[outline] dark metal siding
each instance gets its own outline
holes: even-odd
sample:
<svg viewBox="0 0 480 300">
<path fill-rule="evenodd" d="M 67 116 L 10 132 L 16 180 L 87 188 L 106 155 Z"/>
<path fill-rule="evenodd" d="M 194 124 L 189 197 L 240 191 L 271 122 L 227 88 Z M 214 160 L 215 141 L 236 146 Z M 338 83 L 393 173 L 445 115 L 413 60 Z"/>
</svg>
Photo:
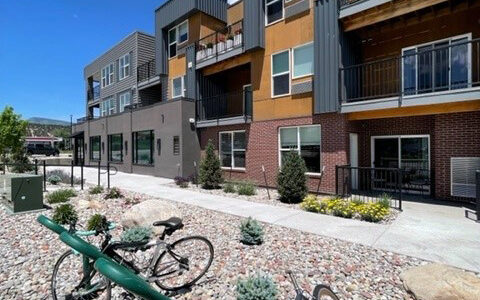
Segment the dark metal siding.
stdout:
<svg viewBox="0 0 480 300">
<path fill-rule="evenodd" d="M 319 113 L 334 112 L 338 111 L 339 105 L 338 97 L 339 59 L 340 42 L 338 14 L 338 4 L 337 0 L 315 0 L 314 15 L 314 24 L 315 28 L 314 39 L 314 112 Z"/>
<path fill-rule="evenodd" d="M 244 43 L 245 51 L 259 47 L 264 48 L 265 46 L 265 25 L 264 0 L 244 0 L 244 20 L 243 24 L 244 28 Z"/>
<path fill-rule="evenodd" d="M 196 57 L 195 46 L 196 45 L 192 44 L 186 47 L 186 62 L 187 66 L 186 75 L 186 97 L 192 99 L 196 99 L 196 66 L 195 68 L 196 61 Z M 192 67 L 190 69 L 188 66 L 189 63 L 192 63 Z"/>
</svg>

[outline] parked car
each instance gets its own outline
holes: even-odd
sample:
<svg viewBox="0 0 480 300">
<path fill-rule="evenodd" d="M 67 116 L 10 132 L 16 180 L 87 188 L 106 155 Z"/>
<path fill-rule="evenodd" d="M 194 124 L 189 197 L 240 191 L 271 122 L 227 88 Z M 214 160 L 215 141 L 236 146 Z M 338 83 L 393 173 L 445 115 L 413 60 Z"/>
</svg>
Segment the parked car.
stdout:
<svg viewBox="0 0 480 300">
<path fill-rule="evenodd" d="M 48 144 L 28 144 L 26 147 L 26 151 L 28 155 L 38 154 L 43 155 L 49 156 L 53 155 L 54 156 L 58 156 L 59 154 L 59 150 L 55 148 Z"/>
</svg>

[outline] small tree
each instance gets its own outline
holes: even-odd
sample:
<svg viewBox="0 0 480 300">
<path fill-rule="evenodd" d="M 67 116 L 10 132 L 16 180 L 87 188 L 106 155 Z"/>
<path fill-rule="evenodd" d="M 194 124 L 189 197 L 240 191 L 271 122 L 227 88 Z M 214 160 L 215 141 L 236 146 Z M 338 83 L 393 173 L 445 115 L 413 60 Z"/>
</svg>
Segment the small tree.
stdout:
<svg viewBox="0 0 480 300">
<path fill-rule="evenodd" d="M 288 203 L 297 203 L 301 202 L 308 192 L 306 175 L 307 169 L 304 160 L 295 152 L 291 151 L 285 155 L 282 161 L 282 166 L 277 177 L 278 190 L 280 197 L 280 201 Z"/>
<path fill-rule="evenodd" d="M 213 144 L 210 139 L 206 148 L 206 154 L 204 159 L 200 163 L 199 178 L 202 185 L 202 188 L 207 189 L 215 189 L 220 187 L 220 185 L 223 181 L 221 168 L 219 159 L 215 153 Z"/>
<path fill-rule="evenodd" d="M 22 156 L 22 152 L 24 145 L 24 139 L 26 135 L 28 122 L 22 120 L 20 115 L 14 113 L 13 108 L 7 105 L 0 115 L 0 155 L 3 161 L 6 161 L 8 153 L 16 154 L 17 158 Z"/>
</svg>

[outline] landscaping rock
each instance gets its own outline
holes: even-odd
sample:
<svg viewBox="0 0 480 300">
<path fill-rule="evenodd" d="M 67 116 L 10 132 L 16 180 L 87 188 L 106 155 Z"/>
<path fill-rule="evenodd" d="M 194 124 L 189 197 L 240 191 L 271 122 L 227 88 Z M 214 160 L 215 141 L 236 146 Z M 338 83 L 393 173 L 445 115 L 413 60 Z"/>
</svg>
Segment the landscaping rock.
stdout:
<svg viewBox="0 0 480 300">
<path fill-rule="evenodd" d="M 447 300 L 451 299 L 462 300 L 460 299 L 469 300 L 480 299 L 480 278 L 476 277 L 473 273 L 468 272 L 442 264 L 432 263 L 407 270 L 401 273 L 400 277 L 403 281 L 405 289 L 413 294 L 417 300 Z"/>
<path fill-rule="evenodd" d="M 77 204 L 77 208 L 82 210 L 85 209 L 89 208 L 90 203 L 89 202 L 91 201 L 85 200 L 78 200 Z"/>
<path fill-rule="evenodd" d="M 89 203 L 88 207 L 91 209 L 102 209 L 103 207 L 102 203 L 96 200 L 90 200 Z"/>
<path fill-rule="evenodd" d="M 182 217 L 179 209 L 173 205 L 171 203 L 159 200 L 147 200 L 133 206 L 123 214 L 122 221 L 122 225 L 127 228 L 136 226 L 140 226 L 151 227 L 155 221 L 165 220 L 171 217 Z M 154 234 L 161 234 L 163 231 L 163 227 L 154 227 Z"/>
</svg>

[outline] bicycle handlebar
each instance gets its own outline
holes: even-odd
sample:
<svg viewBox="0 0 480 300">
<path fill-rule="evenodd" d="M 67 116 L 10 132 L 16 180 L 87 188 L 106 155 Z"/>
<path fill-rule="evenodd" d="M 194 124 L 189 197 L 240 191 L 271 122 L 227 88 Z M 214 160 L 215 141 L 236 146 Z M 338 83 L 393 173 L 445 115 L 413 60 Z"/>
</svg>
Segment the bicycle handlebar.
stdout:
<svg viewBox="0 0 480 300">
<path fill-rule="evenodd" d="M 98 234 L 98 232 L 94 230 L 92 231 L 90 231 L 79 230 L 74 232 L 74 234 L 78 236 L 84 236 L 84 237 L 88 236 L 92 236 Z M 116 228 L 116 224 L 112 222 L 113 223 L 110 223 L 107 230 L 106 230 L 107 232 L 112 230 Z"/>
</svg>

